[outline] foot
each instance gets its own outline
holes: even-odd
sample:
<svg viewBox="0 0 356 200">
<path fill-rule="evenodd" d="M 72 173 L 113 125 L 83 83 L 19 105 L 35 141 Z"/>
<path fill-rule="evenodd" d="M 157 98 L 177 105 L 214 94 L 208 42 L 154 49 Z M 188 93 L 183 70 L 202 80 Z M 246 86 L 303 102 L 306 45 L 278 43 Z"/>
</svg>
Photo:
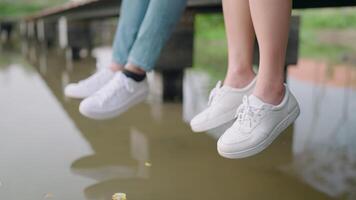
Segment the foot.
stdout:
<svg viewBox="0 0 356 200">
<path fill-rule="evenodd" d="M 234 119 L 235 117 L 236 109 L 241 105 L 242 101 L 244 95 L 250 95 L 252 92 L 255 85 L 256 80 L 254 78 L 246 87 L 239 89 L 230 87 L 226 85 L 222 86 L 220 80 L 216 87 L 212 91 L 210 95 L 209 100 L 208 107 L 203 111 L 195 117 L 192 120 L 190 124 L 193 131 L 196 132 L 201 132 L 218 127 Z"/>
<path fill-rule="evenodd" d="M 256 154 L 264 150 L 291 124 L 295 121 L 299 114 L 299 106 L 293 94 L 288 89 L 285 85 L 285 93 L 282 101 L 279 105 L 275 106 L 264 102 L 254 95 L 244 97 L 243 104 L 238 108 L 236 121 L 220 138 L 218 142 L 218 151 L 221 156 L 234 159 L 248 157 Z"/>
<path fill-rule="evenodd" d="M 109 69 L 105 68 L 105 69 L 100 70 L 88 78 L 77 83 L 72 83 L 66 86 L 64 92 L 65 96 L 73 98 L 77 98 L 80 99 L 89 97 L 100 89 L 113 78 L 114 74 L 114 72 Z"/>
<path fill-rule="evenodd" d="M 146 79 L 139 82 L 133 80 L 124 75 L 123 72 L 116 72 L 114 76 L 111 81 L 93 95 L 83 100 L 80 105 L 79 109 L 81 113 L 85 116 L 89 118 L 96 119 L 105 119 L 112 118 L 118 116 L 133 106 L 145 100 L 148 94 L 148 84 Z"/>
</svg>

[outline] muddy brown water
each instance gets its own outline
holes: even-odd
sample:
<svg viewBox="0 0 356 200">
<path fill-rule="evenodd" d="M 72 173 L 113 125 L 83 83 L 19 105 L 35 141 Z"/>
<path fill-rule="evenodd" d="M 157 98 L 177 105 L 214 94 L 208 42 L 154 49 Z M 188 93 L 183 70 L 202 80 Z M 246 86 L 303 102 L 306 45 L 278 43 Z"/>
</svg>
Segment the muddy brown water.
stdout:
<svg viewBox="0 0 356 200">
<path fill-rule="evenodd" d="M 55 51 L 44 54 L 34 51 L 26 56 L 17 51 L 8 51 L 2 50 L 0 56 L 0 200 L 28 200 L 50 199 L 67 200 L 109 200 L 114 193 L 121 192 L 126 193 L 129 200 L 225 200 L 296 199 L 324 200 L 331 199 L 356 199 L 356 90 L 345 81 L 344 85 L 334 85 L 301 78 L 302 71 L 297 77 L 291 76 L 288 81 L 300 104 L 302 112 L 294 126 L 290 127 L 264 152 L 254 157 L 238 160 L 230 160 L 219 157 L 216 150 L 216 140 L 226 127 L 222 127 L 206 133 L 193 133 L 188 124 L 189 119 L 206 105 L 208 92 L 212 85 L 208 75 L 201 72 L 187 71 L 184 81 L 184 103 L 161 103 L 153 94 L 150 99 L 117 118 L 109 121 L 96 121 L 85 118 L 78 112 L 79 101 L 65 98 L 63 94 L 63 86 L 69 82 L 77 81 L 94 71 L 94 59 L 87 59 L 71 64 L 65 62 L 62 55 Z M 307 77 L 326 77 L 316 69 L 316 74 Z M 24 47 L 27 53 L 30 47 Z"/>
</svg>

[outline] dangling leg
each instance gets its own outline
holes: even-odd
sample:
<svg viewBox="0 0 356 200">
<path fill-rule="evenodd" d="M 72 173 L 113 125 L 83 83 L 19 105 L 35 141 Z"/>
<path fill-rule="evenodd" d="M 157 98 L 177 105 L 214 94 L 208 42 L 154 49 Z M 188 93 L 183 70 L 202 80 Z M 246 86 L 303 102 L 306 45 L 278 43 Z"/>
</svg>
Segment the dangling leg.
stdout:
<svg viewBox="0 0 356 200">
<path fill-rule="evenodd" d="M 151 0 L 123 0 L 120 10 L 120 15 L 114 40 L 113 45 L 113 62 L 111 67 L 113 71 L 121 70 L 126 65 L 132 47 L 136 39 L 138 33 L 147 11 L 150 1 Z"/>
<path fill-rule="evenodd" d="M 108 70 L 107 66 L 106 66 L 88 78 L 78 83 L 74 83 L 70 84 L 65 88 L 64 92 L 66 96 L 74 98 L 85 98 L 89 97 L 99 90 L 110 81 L 113 77 L 115 72 L 122 70 L 127 62 L 128 56 L 134 42 L 136 38 L 142 22 L 148 7 L 150 0 L 123 0 L 121 7 L 120 17 L 115 37 L 113 44 L 113 60 Z"/>
<path fill-rule="evenodd" d="M 145 16 L 136 39 L 130 52 L 126 69 L 131 70 L 137 73 L 144 73 L 153 69 L 155 64 L 158 59 L 162 49 L 169 38 L 176 25 L 181 17 L 186 5 L 187 0 L 176 0 L 172 1 L 162 0 L 151 0 Z"/>
<path fill-rule="evenodd" d="M 255 83 L 255 74 L 252 68 L 253 50 L 255 37 L 250 12 L 248 0 L 223 0 L 224 15 L 226 27 L 228 43 L 228 69 L 224 84 L 222 87 L 220 81 L 211 93 L 208 107 L 202 112 L 192 119 L 191 124 L 192 129 L 197 132 L 206 131 L 210 129 L 215 128 L 233 120 L 235 116 L 237 108 L 241 105 L 244 96 L 252 93 Z"/>
<path fill-rule="evenodd" d="M 241 88 L 245 86 L 252 81 L 255 76 L 252 68 L 253 52 L 255 36 L 250 12 L 249 4 L 247 0 L 223 0 L 223 6 L 225 23 L 226 27 L 228 46 L 228 69 L 227 74 L 225 80 L 225 84 L 237 88 Z"/>
<path fill-rule="evenodd" d="M 286 50 L 288 38 L 289 22 L 291 11 L 291 0 L 249 0 L 252 19 L 257 38 L 259 43 L 260 55 L 260 67 L 255 88 L 252 95 L 244 99 L 243 104 L 239 108 L 237 114 L 237 119 L 232 127 L 225 132 L 218 142 L 218 150 L 221 155 L 228 158 L 242 158 L 254 155 L 264 150 L 291 124 L 295 121 L 299 114 L 299 107 L 295 98 L 284 84 L 284 76 L 283 74 Z"/>
<path fill-rule="evenodd" d="M 284 95 L 284 67 L 286 51 L 288 39 L 289 24 L 291 13 L 292 0 L 266 0 L 262 1 L 258 0 L 249 0 L 250 4 L 251 14 L 258 42 L 259 42 L 260 56 L 259 72 L 254 95 L 258 97 L 265 102 L 276 105 L 280 103 Z"/>
<path fill-rule="evenodd" d="M 113 79 L 108 83 L 93 96 L 86 99 L 80 104 L 80 112 L 85 116 L 96 119 L 105 119 L 115 117 L 123 113 L 135 105 L 145 100 L 148 94 L 148 85 L 146 77 L 146 72 L 152 70 L 156 62 L 163 47 L 174 28 L 184 10 L 186 4 L 186 0 L 176 0 L 172 1 L 162 0 L 149 0 L 147 9 L 141 9 L 146 12 L 135 15 L 133 19 L 124 17 L 120 23 L 114 49 L 114 60 L 117 64 L 126 65 L 124 70 L 115 73 Z M 126 5 L 121 9 L 125 9 L 125 6 L 130 7 L 135 7 L 135 2 L 140 5 L 142 0 L 127 0 Z M 132 17 L 129 10 L 122 10 L 129 13 L 126 17 Z"/>
</svg>

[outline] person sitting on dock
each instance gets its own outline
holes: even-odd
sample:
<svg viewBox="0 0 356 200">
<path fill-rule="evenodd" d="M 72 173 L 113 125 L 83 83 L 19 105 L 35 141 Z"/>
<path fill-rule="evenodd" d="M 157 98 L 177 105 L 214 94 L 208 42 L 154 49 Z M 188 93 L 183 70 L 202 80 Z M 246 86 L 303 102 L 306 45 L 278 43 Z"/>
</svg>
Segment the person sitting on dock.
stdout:
<svg viewBox="0 0 356 200">
<path fill-rule="evenodd" d="M 76 98 L 84 98 L 79 107 L 80 113 L 87 117 L 95 119 L 105 119 L 114 117 L 119 115 L 135 105 L 145 100 L 148 94 L 148 84 L 146 78 L 146 73 L 152 70 L 160 55 L 162 49 L 167 41 L 180 18 L 187 4 L 187 0 L 176 0 L 172 1 L 160 0 L 123 0 L 121 6 L 121 11 L 119 20 L 113 45 L 113 62 L 111 66 L 97 72 L 85 80 L 67 85 L 64 91 L 66 96 Z"/>
<path fill-rule="evenodd" d="M 67 85 L 64 91 L 66 96 L 74 98 L 84 98 L 79 107 L 80 113 L 87 117 L 94 119 L 106 119 L 118 116 L 133 106 L 145 100 L 148 94 L 148 85 L 145 74 L 153 69 L 160 55 L 160 53 L 184 11 L 188 0 L 176 0 L 172 1 L 160 0 L 122 0 L 120 17 L 113 45 L 113 61 L 111 66 L 98 71 L 88 78 L 80 82 Z"/>
</svg>

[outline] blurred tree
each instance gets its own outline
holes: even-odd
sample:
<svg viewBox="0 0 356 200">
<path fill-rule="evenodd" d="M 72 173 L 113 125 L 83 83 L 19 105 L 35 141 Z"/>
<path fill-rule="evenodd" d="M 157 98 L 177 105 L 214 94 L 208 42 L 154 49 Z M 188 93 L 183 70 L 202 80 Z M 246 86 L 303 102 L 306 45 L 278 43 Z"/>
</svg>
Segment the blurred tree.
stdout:
<svg viewBox="0 0 356 200">
<path fill-rule="evenodd" d="M 66 2 L 69 0 L 17 0 L 0 0 L 0 18 L 18 18 L 22 16 L 30 14 L 39 10 L 45 8 L 61 4 Z"/>
</svg>

